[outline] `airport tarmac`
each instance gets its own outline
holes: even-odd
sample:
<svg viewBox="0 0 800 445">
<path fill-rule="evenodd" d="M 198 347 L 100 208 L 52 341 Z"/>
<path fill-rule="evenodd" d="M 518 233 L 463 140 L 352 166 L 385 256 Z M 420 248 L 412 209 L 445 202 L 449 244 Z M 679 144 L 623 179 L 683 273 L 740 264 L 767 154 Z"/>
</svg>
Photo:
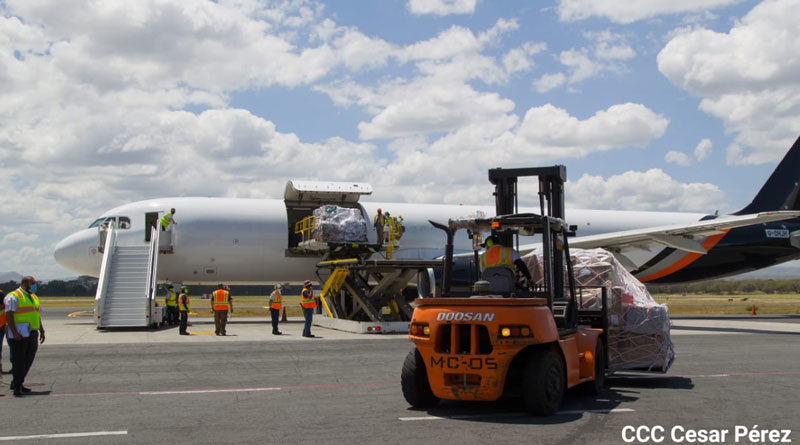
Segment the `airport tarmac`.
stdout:
<svg viewBox="0 0 800 445">
<path fill-rule="evenodd" d="M 0 441 L 30 439 L 24 443 L 260 443 L 420 443 L 621 443 L 625 426 L 662 425 L 668 438 L 672 427 L 729 429 L 728 444 L 737 426 L 790 430 L 793 442 L 800 440 L 798 413 L 800 406 L 800 325 L 795 317 L 676 319 L 673 334 L 677 359 L 668 374 L 613 376 L 606 391 L 595 399 L 570 391 L 559 414 L 546 418 L 527 417 L 518 402 L 470 403 L 443 402 L 436 408 L 422 411 L 410 409 L 400 393 L 399 379 L 402 362 L 411 347 L 404 335 L 358 335 L 314 327 L 319 339 L 304 339 L 299 335 L 303 324 L 296 319 L 280 325 L 285 336 L 272 337 L 265 319 L 233 319 L 226 337 L 214 336 L 211 319 L 195 319 L 191 330 L 198 335 L 178 336 L 175 328 L 156 330 L 96 331 L 88 316 L 47 320 L 47 342 L 41 347 L 27 382 L 35 394 L 14 399 L 4 385 L 0 408 L 5 418 L 0 429 Z M 2 383 L 7 385 L 11 375 L 3 374 Z M 2 361 L 7 370 L 7 350 Z"/>
</svg>

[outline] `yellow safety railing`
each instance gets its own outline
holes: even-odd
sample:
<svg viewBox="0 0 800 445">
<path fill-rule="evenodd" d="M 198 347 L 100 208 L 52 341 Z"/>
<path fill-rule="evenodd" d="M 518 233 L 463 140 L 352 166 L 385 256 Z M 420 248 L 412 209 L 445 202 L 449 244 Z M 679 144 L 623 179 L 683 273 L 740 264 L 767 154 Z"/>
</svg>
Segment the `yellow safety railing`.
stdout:
<svg viewBox="0 0 800 445">
<path fill-rule="evenodd" d="M 320 295 L 320 300 L 327 314 L 330 318 L 334 318 L 333 312 L 331 311 L 329 303 L 327 302 L 327 298 L 333 298 L 339 291 L 349 273 L 349 269 L 346 267 L 336 267 L 333 271 L 324 284 L 323 289 Z"/>
<path fill-rule="evenodd" d="M 295 224 L 294 233 L 301 236 L 300 242 L 310 241 L 311 237 L 311 232 L 315 225 L 315 216 L 311 215 L 311 216 L 306 217 L 296 223 Z"/>
</svg>

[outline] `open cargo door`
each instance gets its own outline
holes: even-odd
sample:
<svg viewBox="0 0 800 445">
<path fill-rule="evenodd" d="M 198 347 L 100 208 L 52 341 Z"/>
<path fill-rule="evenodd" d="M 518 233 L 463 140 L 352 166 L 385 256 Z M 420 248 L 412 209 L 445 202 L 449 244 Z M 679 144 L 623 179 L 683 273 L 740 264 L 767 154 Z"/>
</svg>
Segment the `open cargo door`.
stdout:
<svg viewBox="0 0 800 445">
<path fill-rule="evenodd" d="M 313 214 L 314 210 L 325 205 L 335 205 L 345 208 L 358 209 L 370 227 L 370 219 L 366 212 L 358 202 L 361 195 L 371 195 L 373 190 L 371 185 L 366 183 L 321 181 L 310 181 L 288 180 L 284 192 L 284 199 L 287 211 L 288 233 L 288 247 L 287 254 L 302 254 L 301 249 L 297 249 L 302 240 L 303 236 L 297 233 L 297 224 Z"/>
</svg>

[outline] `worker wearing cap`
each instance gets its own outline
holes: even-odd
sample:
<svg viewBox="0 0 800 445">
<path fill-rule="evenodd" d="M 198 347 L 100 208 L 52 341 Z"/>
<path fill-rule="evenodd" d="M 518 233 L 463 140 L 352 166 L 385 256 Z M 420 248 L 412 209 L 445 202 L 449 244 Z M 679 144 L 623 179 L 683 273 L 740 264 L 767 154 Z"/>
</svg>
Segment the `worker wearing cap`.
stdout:
<svg viewBox="0 0 800 445">
<path fill-rule="evenodd" d="M 377 208 L 377 213 L 374 218 L 373 224 L 377 233 L 378 243 L 382 244 L 384 237 L 384 228 L 386 221 L 385 217 L 382 213 L 381 208 Z"/>
<path fill-rule="evenodd" d="M 5 307 L 8 339 L 9 346 L 12 353 L 12 371 L 13 377 L 10 387 L 16 397 L 32 391 L 23 385 L 25 379 L 35 358 L 39 343 L 45 343 L 45 334 L 39 311 L 39 300 L 35 293 L 38 286 L 33 276 L 26 276 L 21 279 L 20 287 L 6 295 L 4 302 Z"/>
<path fill-rule="evenodd" d="M 176 208 L 171 208 L 170 212 L 164 214 L 160 220 L 162 231 L 166 231 L 171 224 L 177 224 L 177 221 L 174 220 L 174 215 L 176 211 Z"/>
<path fill-rule="evenodd" d="M 178 298 L 173 286 L 169 284 L 167 288 L 167 293 L 165 297 L 165 301 L 167 320 L 168 325 L 174 325 L 178 324 Z"/>
<path fill-rule="evenodd" d="M 179 335 L 190 335 L 187 331 L 188 321 L 188 314 L 190 310 L 190 299 L 188 293 L 188 288 L 184 285 L 178 298 L 178 309 L 180 313 L 180 318 Z"/>
<path fill-rule="evenodd" d="M 281 292 L 282 286 L 279 284 L 275 284 L 272 292 L 269 297 L 269 308 L 271 317 L 272 329 L 272 335 L 283 335 L 278 329 L 279 316 L 282 305 L 282 296 Z"/>
<path fill-rule="evenodd" d="M 485 250 L 480 257 L 481 270 L 484 271 L 493 267 L 503 267 L 507 268 L 516 275 L 518 271 L 525 275 L 530 284 L 532 278 L 527 266 L 516 251 L 510 247 L 503 246 L 495 235 L 489 235 L 484 242 Z"/>
<path fill-rule="evenodd" d="M 303 337 L 313 338 L 316 336 L 310 333 L 314 309 L 316 308 L 316 303 L 312 288 L 312 283 L 310 280 L 306 280 L 303 285 L 303 288 L 301 294 L 301 304 L 305 320 L 303 332 Z"/>
<path fill-rule="evenodd" d="M 215 326 L 215 334 L 217 335 L 226 336 L 226 326 L 228 315 L 228 311 L 233 312 L 232 298 L 229 291 L 225 289 L 224 284 L 218 284 L 218 289 L 212 292 L 211 304 L 214 312 Z"/>
</svg>

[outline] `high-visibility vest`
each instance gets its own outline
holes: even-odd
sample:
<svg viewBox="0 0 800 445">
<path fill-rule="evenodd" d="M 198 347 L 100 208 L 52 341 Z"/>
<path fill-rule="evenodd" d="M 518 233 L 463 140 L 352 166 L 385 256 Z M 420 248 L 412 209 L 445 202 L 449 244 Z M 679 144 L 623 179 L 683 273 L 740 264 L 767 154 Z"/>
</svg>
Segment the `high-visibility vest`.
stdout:
<svg viewBox="0 0 800 445">
<path fill-rule="evenodd" d="M 16 296 L 18 301 L 17 309 L 13 314 L 13 319 L 15 324 L 24 323 L 29 323 L 31 329 L 40 329 L 41 323 L 40 324 L 39 303 L 38 297 L 34 294 L 28 294 L 20 288 L 10 293 Z"/>
<path fill-rule="evenodd" d="M 281 293 L 277 291 L 273 291 L 271 294 L 272 301 L 271 299 L 270 307 L 271 309 L 280 310 L 282 306 L 282 297 Z"/>
<path fill-rule="evenodd" d="M 316 302 L 314 297 L 313 290 L 309 289 L 303 289 L 301 296 L 301 306 L 304 308 L 316 308 Z"/>
<path fill-rule="evenodd" d="M 166 298 L 166 305 L 170 307 L 174 307 L 178 305 L 177 298 L 177 293 L 168 291 Z"/>
<path fill-rule="evenodd" d="M 382 228 L 385 224 L 385 215 L 382 213 L 378 214 L 376 214 L 373 220 L 373 225 L 375 226 L 379 226 Z"/>
<path fill-rule="evenodd" d="M 485 251 L 481 256 L 481 269 L 485 270 L 492 267 L 504 267 L 509 268 L 512 272 L 516 272 L 516 266 L 510 261 L 511 248 L 498 245 L 494 245 Z"/>
<path fill-rule="evenodd" d="M 213 303 L 213 310 L 229 310 L 229 291 L 222 289 L 217 289 L 212 293 Z"/>
<path fill-rule="evenodd" d="M 164 214 L 160 220 L 161 225 L 165 228 L 167 228 L 172 221 L 171 212 L 170 214 L 169 212 Z"/>
<path fill-rule="evenodd" d="M 190 306 L 190 299 L 188 294 L 182 293 L 179 297 L 179 310 L 182 311 L 189 311 L 191 307 Z"/>
</svg>

